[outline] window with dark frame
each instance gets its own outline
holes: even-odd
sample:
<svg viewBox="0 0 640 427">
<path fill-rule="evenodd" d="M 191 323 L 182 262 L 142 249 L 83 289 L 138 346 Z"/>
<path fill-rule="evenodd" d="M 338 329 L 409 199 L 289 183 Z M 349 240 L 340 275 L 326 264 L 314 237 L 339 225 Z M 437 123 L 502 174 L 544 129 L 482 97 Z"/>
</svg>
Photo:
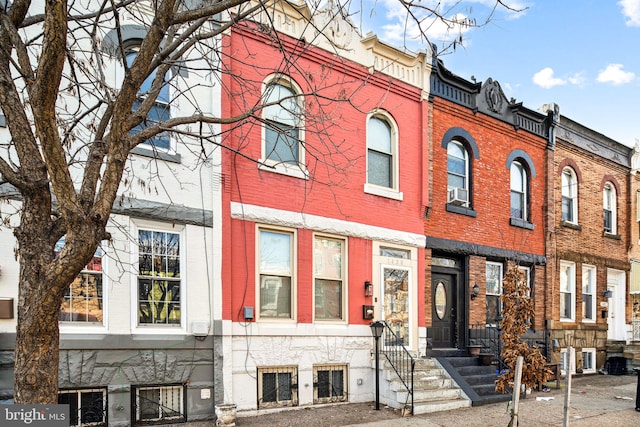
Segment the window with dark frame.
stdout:
<svg viewBox="0 0 640 427">
<path fill-rule="evenodd" d="M 315 365 L 313 369 L 314 373 L 314 403 L 319 403 L 340 402 L 347 401 L 348 395 L 347 389 L 348 381 L 347 373 L 348 369 L 346 365 Z"/>
<path fill-rule="evenodd" d="M 70 409 L 69 416 L 70 414 L 69 426 L 101 426 L 106 425 L 107 419 L 107 396 L 106 389 L 98 388 L 96 389 L 60 389 L 58 395 L 58 404 L 68 404 Z"/>
<path fill-rule="evenodd" d="M 147 115 L 142 122 L 132 129 L 130 133 L 134 134 L 149 126 L 164 122 L 170 119 L 171 115 L 170 106 L 170 93 L 168 81 L 165 76 L 165 81 Z M 168 151 L 172 149 L 169 132 L 164 131 L 145 141 L 143 144 L 151 145 L 153 148 Z M 149 94 L 156 75 L 155 69 L 143 82 L 138 93 L 138 98 L 134 101 L 133 108 L 134 112 L 138 109 Z M 131 66 L 137 55 L 139 50 L 139 41 L 131 40 L 125 52 L 127 66 Z"/>
<path fill-rule="evenodd" d="M 297 374 L 297 368 L 286 366 L 284 367 L 266 367 L 258 368 L 258 409 L 269 407 L 280 407 L 297 406 L 298 399 Z"/>
<path fill-rule="evenodd" d="M 185 390 L 185 385 L 172 384 L 171 385 L 135 386 L 132 394 L 135 418 L 136 424 L 140 424 L 159 421 L 180 422 L 186 421 L 185 404 L 184 400 Z"/>
</svg>

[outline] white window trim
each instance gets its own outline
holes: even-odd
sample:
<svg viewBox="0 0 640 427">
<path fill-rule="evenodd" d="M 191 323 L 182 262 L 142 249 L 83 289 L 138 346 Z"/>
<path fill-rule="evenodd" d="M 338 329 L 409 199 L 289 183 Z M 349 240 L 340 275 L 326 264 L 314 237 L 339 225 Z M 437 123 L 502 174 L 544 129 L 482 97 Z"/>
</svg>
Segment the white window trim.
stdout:
<svg viewBox="0 0 640 427">
<path fill-rule="evenodd" d="M 148 422 L 160 422 L 165 420 L 171 422 L 171 420 L 179 420 L 185 418 L 185 405 L 186 395 L 184 386 L 180 385 L 164 385 L 160 386 L 135 386 L 135 394 L 133 397 L 136 401 L 136 412 L 134 415 L 134 420 L 141 423 Z M 181 416 L 168 417 L 164 417 L 142 420 L 140 418 L 140 407 L 139 392 L 142 390 L 154 390 L 156 389 L 160 390 L 160 400 L 162 400 L 162 393 L 172 390 L 178 390 L 180 394 L 180 410 L 179 412 Z"/>
<path fill-rule="evenodd" d="M 316 277 L 315 273 L 316 269 L 315 262 L 315 255 L 313 258 L 313 271 L 312 269 L 313 279 L 312 305 L 313 311 L 313 319 L 314 323 L 339 324 L 348 324 L 348 244 L 348 239 L 343 236 L 337 236 L 318 233 L 313 233 L 313 239 L 314 251 L 316 238 L 326 238 L 334 240 L 338 240 L 342 242 L 342 305 L 342 319 L 331 320 L 329 319 L 316 319 L 315 306 L 315 289 Z"/>
<path fill-rule="evenodd" d="M 462 150 L 464 154 L 465 167 L 464 178 L 464 188 L 469 196 L 467 201 L 464 205 L 465 207 L 469 207 L 471 198 L 470 179 L 470 159 L 469 152 L 465 144 L 455 139 L 451 139 L 447 144 L 447 163 L 449 156 L 448 150 L 449 148 L 449 144 L 453 144 L 459 146 Z M 447 182 L 450 172 L 447 166 Z M 459 187 L 451 187 L 447 186 L 447 189 L 450 190 Z"/>
<path fill-rule="evenodd" d="M 606 182 L 603 188 L 603 211 L 606 206 L 606 200 L 607 190 L 609 190 L 611 198 L 610 202 L 611 218 L 611 231 L 605 231 L 605 233 L 612 235 L 617 235 L 617 194 L 615 186 L 610 182 Z"/>
<path fill-rule="evenodd" d="M 417 298 L 414 294 L 417 288 L 418 264 L 418 252 L 417 248 L 413 247 L 398 245 L 385 242 L 373 241 L 372 250 L 372 269 L 373 295 L 378 298 L 378 302 L 374 303 L 374 319 L 382 319 L 383 315 L 382 309 L 384 292 L 382 280 L 385 268 L 394 269 L 404 269 L 409 271 L 408 280 L 409 285 L 407 307 L 409 314 L 408 325 L 409 323 L 409 335 L 408 342 L 404 345 L 409 349 L 417 349 L 418 335 L 418 327 L 416 315 L 418 309 Z M 381 248 L 387 247 L 405 251 L 409 251 L 410 259 L 389 257 L 380 255 Z"/>
<path fill-rule="evenodd" d="M 264 96 L 267 87 L 272 84 L 279 84 L 289 88 L 300 98 L 297 103 L 300 109 L 300 123 L 298 128 L 299 134 L 299 159 L 296 165 L 277 162 L 266 157 L 266 141 L 265 124 L 261 125 L 261 156 L 258 163 L 258 169 L 263 171 L 272 172 L 297 178 L 304 179 L 309 179 L 309 172 L 306 167 L 306 151 L 304 147 L 306 140 L 306 132 L 305 109 L 303 92 L 299 85 L 290 77 L 284 74 L 276 73 L 268 76 L 264 79 L 261 89 L 261 95 Z"/>
<path fill-rule="evenodd" d="M 393 199 L 403 201 L 403 194 L 400 190 L 399 177 L 399 130 L 396 121 L 384 110 L 377 109 L 369 113 L 366 118 L 365 129 L 368 129 L 368 123 L 371 118 L 378 118 L 385 121 L 389 125 L 391 133 L 392 177 L 391 175 L 392 187 L 386 187 L 374 184 L 368 183 L 368 166 L 369 154 L 368 135 L 366 139 L 366 156 L 365 179 L 364 192 L 370 194 Z"/>
<path fill-rule="evenodd" d="M 582 348 L 581 353 L 589 353 L 592 355 L 593 367 L 589 369 L 584 368 L 584 357 L 582 354 L 582 364 L 583 372 L 584 374 L 595 373 L 597 369 L 596 350 L 595 348 Z"/>
<path fill-rule="evenodd" d="M 523 162 L 518 160 L 514 160 L 510 167 L 510 190 L 509 194 L 510 202 L 510 216 L 515 219 L 525 221 L 529 221 L 529 205 L 528 207 L 529 199 L 529 195 L 528 193 L 529 189 L 528 185 L 529 185 L 528 179 L 529 180 L 528 172 Z M 522 213 L 521 217 L 515 217 L 511 215 L 512 206 L 511 205 L 511 193 L 515 192 L 522 195 L 523 200 Z M 518 190 L 514 190 L 513 185 L 511 178 L 511 169 L 518 166 L 515 165 L 519 166 L 518 170 L 521 171 L 521 177 L 523 186 L 522 191 Z"/>
<path fill-rule="evenodd" d="M 79 425 L 85 426 L 98 425 L 102 424 L 106 425 L 106 416 L 108 412 L 107 388 L 80 388 L 78 389 L 60 389 L 58 393 L 58 397 L 62 394 L 74 394 L 78 396 L 78 407 L 77 409 L 78 413 L 76 414 L 78 421 Z M 83 423 L 81 422 L 82 418 L 82 393 L 102 393 L 103 397 L 103 413 L 102 422 Z M 70 416 L 74 416 L 71 413 Z"/>
<path fill-rule="evenodd" d="M 565 174 L 570 175 L 573 183 L 573 192 L 570 187 L 568 191 L 571 196 L 571 202 L 573 214 L 573 218 L 571 220 L 567 220 L 563 219 L 563 221 L 574 224 L 578 224 L 578 187 L 577 176 L 573 170 L 573 169 L 569 167 L 565 167 L 562 172 L 561 181 L 562 189 L 561 193 L 561 197 L 564 197 L 564 187 L 563 178 Z"/>
<path fill-rule="evenodd" d="M 593 281 L 590 294 L 592 297 L 591 307 L 593 315 L 593 318 L 586 318 L 583 309 L 582 318 L 582 323 L 596 323 L 596 316 L 597 284 L 597 270 L 595 266 L 586 264 L 582 264 L 582 293 L 584 296 L 584 290 L 585 286 L 584 283 L 585 277 L 589 277 L 584 272 L 588 270 L 593 271 Z"/>
<path fill-rule="evenodd" d="M 109 245 L 100 243 L 100 246 L 103 251 L 102 261 L 101 265 L 102 271 L 102 290 L 103 318 L 102 323 L 74 322 L 58 321 L 60 332 L 62 334 L 105 334 L 108 330 L 108 320 L 109 308 L 108 310 L 109 298 L 108 291 L 110 288 L 109 279 L 108 264 L 107 260 L 109 259 L 108 254 L 110 250 Z"/>
<path fill-rule="evenodd" d="M 169 138 L 170 144 L 169 148 L 158 147 L 142 142 L 135 147 L 134 148 L 132 154 L 161 158 L 164 153 L 172 156 L 177 154 L 177 141 L 169 131 Z M 117 85 L 116 87 L 120 88 L 125 77 L 123 63 L 120 61 L 125 61 L 126 59 L 118 57 L 115 60 L 115 77 Z M 177 113 L 175 110 L 177 105 L 174 101 L 175 94 L 174 91 L 174 85 L 169 83 L 168 82 L 169 96 L 169 101 L 170 117 L 175 117 Z M 134 46 L 138 46 L 140 45 L 132 42 L 137 38 L 132 38 L 124 40 L 124 44 L 130 48 Z M 156 157 L 156 153 L 161 155 Z"/>
<path fill-rule="evenodd" d="M 256 224 L 255 233 L 255 304 L 256 309 L 254 314 L 256 321 L 272 323 L 297 323 L 297 279 L 298 249 L 297 251 L 298 241 L 297 230 L 284 227 L 273 226 L 265 224 Z M 278 232 L 291 234 L 292 239 L 291 258 L 291 311 L 291 318 L 260 317 L 261 282 L 260 277 L 261 273 L 260 268 L 260 230 Z"/>
<path fill-rule="evenodd" d="M 504 267 L 502 263 L 497 262 L 487 261 L 485 265 L 491 265 L 500 267 L 499 288 L 499 294 L 491 293 L 487 292 L 486 282 L 485 285 L 485 298 L 487 296 L 498 297 L 498 312 L 499 316 L 502 311 L 502 303 L 499 299 L 500 296 L 503 292 L 503 286 L 504 270 L 503 272 Z M 486 326 L 494 327 L 498 325 L 496 324 L 486 323 Z M 485 266 L 485 282 L 486 280 L 486 272 L 487 270 Z M 487 320 L 485 317 L 485 322 Z"/>
<path fill-rule="evenodd" d="M 569 292 L 571 295 L 571 318 L 563 318 L 560 312 L 560 322 L 575 322 L 576 312 L 576 264 L 572 262 L 564 261 L 560 261 L 560 274 L 562 274 L 562 266 L 572 267 L 573 271 L 573 280 L 570 281 L 569 286 Z M 559 296 L 561 297 L 563 293 L 560 288 Z M 571 279 L 570 277 L 567 277 L 567 281 Z"/>
<path fill-rule="evenodd" d="M 132 333 L 138 335 L 179 335 L 187 333 L 187 285 L 188 281 L 187 276 L 185 227 L 181 225 L 172 226 L 171 224 L 147 221 L 143 220 L 132 220 L 131 227 L 132 238 L 129 243 L 131 248 L 131 263 L 132 267 L 131 278 L 131 317 Z M 179 234 L 181 250 L 180 251 L 180 303 L 181 301 L 180 325 L 162 325 L 158 324 L 138 325 L 138 255 L 139 251 L 138 234 L 139 230 L 146 230 L 164 232 Z"/>
</svg>

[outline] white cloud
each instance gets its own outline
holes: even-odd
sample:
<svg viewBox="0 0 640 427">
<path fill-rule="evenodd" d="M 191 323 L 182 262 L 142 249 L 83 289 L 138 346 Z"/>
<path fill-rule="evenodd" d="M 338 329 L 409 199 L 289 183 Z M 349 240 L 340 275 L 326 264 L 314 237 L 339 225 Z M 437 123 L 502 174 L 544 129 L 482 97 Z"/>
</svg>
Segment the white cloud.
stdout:
<svg viewBox="0 0 640 427">
<path fill-rule="evenodd" d="M 554 71 L 551 67 L 547 67 L 534 74 L 533 79 L 532 79 L 535 84 L 543 88 L 548 89 L 557 86 L 564 85 L 568 82 L 563 79 L 554 76 Z"/>
<path fill-rule="evenodd" d="M 640 26 L 640 0 L 622 0 L 617 3 L 622 7 L 623 14 L 627 20 L 625 22 L 627 26 Z"/>
<path fill-rule="evenodd" d="M 597 81 L 603 83 L 610 83 L 616 85 L 620 85 L 628 83 L 632 81 L 636 78 L 635 74 L 632 72 L 627 72 L 622 70 L 623 66 L 622 64 L 609 64 L 605 69 L 600 72 L 597 78 Z"/>
</svg>

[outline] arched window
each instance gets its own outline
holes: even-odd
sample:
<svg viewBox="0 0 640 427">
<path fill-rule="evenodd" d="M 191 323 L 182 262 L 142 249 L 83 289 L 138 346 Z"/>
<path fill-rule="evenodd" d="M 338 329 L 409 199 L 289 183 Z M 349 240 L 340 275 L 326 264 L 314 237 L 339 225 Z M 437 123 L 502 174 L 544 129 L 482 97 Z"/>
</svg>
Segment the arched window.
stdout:
<svg viewBox="0 0 640 427">
<path fill-rule="evenodd" d="M 616 210 L 617 212 L 616 203 L 616 192 L 615 188 L 611 182 L 606 182 L 603 188 L 603 199 L 604 221 L 604 232 L 611 234 L 616 234 L 617 231 L 616 226 Z"/>
<path fill-rule="evenodd" d="M 302 138 L 302 111 L 298 92 L 284 80 L 277 80 L 267 84 L 264 90 L 264 102 L 266 106 L 263 112 L 265 121 L 264 130 L 264 159 L 272 164 L 297 165 L 303 164 L 303 154 L 300 142 Z"/>
<path fill-rule="evenodd" d="M 449 194 L 448 202 L 465 206 L 469 206 L 469 155 L 465 147 L 462 143 L 455 141 L 450 141 L 447 145 L 447 169 L 448 175 L 447 186 Z"/>
<path fill-rule="evenodd" d="M 145 119 L 138 125 L 131 130 L 131 133 L 136 133 L 149 126 L 167 121 L 170 117 L 170 100 L 169 85 L 165 77 L 165 81 L 160 90 L 153 105 L 149 111 Z M 152 85 L 157 73 L 154 69 L 150 74 L 143 82 L 138 93 L 138 97 L 133 106 L 133 111 L 137 110 L 151 91 Z M 171 142 L 168 132 L 161 132 L 143 143 L 152 145 L 154 148 L 169 151 L 171 148 Z M 132 42 L 125 52 L 127 65 L 131 66 L 139 51 L 139 41 L 137 42 Z"/>
<path fill-rule="evenodd" d="M 562 188 L 562 220 L 567 222 L 578 223 L 578 183 L 576 175 L 573 168 L 565 167 L 562 172 L 561 182 Z"/>
<path fill-rule="evenodd" d="M 527 179 L 527 172 L 521 162 L 516 160 L 511 163 L 510 170 L 511 205 L 511 217 L 524 221 L 528 221 L 528 199 L 527 190 L 528 186 Z"/>
<path fill-rule="evenodd" d="M 394 169 L 394 145 L 392 128 L 389 122 L 384 117 L 375 115 L 369 118 L 367 126 L 367 183 L 389 188 L 395 188 Z"/>
</svg>

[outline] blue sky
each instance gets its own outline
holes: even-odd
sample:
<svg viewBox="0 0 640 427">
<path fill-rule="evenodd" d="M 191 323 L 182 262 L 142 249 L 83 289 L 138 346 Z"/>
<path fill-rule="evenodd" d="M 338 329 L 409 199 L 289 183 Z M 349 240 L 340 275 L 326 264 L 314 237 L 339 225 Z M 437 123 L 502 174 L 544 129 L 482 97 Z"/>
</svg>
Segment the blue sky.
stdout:
<svg viewBox="0 0 640 427">
<path fill-rule="evenodd" d="M 473 76 L 480 82 L 490 77 L 499 82 L 508 98 L 512 97 L 531 109 L 537 109 L 544 104 L 554 102 L 559 105 L 561 114 L 628 146 L 633 146 L 640 132 L 640 0 L 504 0 L 505 4 L 522 11 L 517 13 L 498 7 L 488 24 L 480 28 L 463 28 L 463 42 L 454 51 L 440 55 L 446 67 L 459 76 L 469 79 Z M 398 0 L 362 0 L 365 13 L 352 19 L 363 26 L 363 31 L 373 30 L 381 40 L 400 47 L 405 44 L 413 50 L 424 49 L 425 44 L 411 38 L 416 28 L 405 29 L 405 15 Z M 424 5 L 439 4 L 449 17 L 457 14 L 460 20 L 471 17 L 475 18 L 477 23 L 483 22 L 491 12 L 495 0 L 443 1 L 421 0 Z M 444 40 L 450 40 L 460 33 L 456 31 L 446 32 L 443 25 L 436 22 L 429 28 L 430 40 L 441 48 Z"/>
</svg>

